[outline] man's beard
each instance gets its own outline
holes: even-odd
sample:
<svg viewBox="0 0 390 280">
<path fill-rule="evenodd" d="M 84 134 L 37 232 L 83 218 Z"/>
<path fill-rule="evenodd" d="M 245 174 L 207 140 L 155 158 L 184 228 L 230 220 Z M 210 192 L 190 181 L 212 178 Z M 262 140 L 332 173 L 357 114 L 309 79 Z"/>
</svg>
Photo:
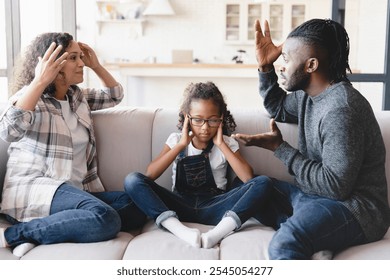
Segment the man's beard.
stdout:
<svg viewBox="0 0 390 280">
<path fill-rule="evenodd" d="M 297 69 L 289 78 L 286 82 L 285 88 L 287 91 L 291 91 L 304 90 L 306 89 L 310 79 L 310 74 L 309 74 L 303 69 L 305 69 L 305 65 L 303 62 Z"/>
</svg>

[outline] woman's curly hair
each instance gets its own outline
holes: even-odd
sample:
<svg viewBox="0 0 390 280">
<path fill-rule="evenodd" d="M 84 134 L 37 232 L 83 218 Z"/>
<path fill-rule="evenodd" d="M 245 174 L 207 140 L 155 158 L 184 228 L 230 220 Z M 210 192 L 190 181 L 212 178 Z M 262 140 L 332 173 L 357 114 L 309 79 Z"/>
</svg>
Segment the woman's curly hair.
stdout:
<svg viewBox="0 0 390 280">
<path fill-rule="evenodd" d="M 72 35 L 65 33 L 43 33 L 35 38 L 27 48 L 25 52 L 23 57 L 20 57 L 17 65 L 14 70 L 14 79 L 12 85 L 12 93 L 15 94 L 19 90 L 25 86 L 30 84 L 35 77 L 35 69 L 38 63 L 38 57 L 43 57 L 48 48 L 50 47 L 51 43 L 55 42 L 57 46 L 62 44 L 63 48 L 57 57 L 60 57 L 66 50 L 70 44 L 73 39 Z M 43 93 L 51 93 L 55 92 L 55 86 L 52 82 L 44 91 Z"/>
<path fill-rule="evenodd" d="M 184 114 L 188 114 L 191 108 L 192 101 L 201 99 L 202 100 L 211 100 L 219 109 L 220 114 L 223 115 L 223 134 L 230 135 L 235 130 L 236 126 L 235 120 L 230 112 L 227 108 L 227 104 L 225 103 L 223 95 L 215 84 L 211 82 L 201 83 L 190 83 L 186 88 L 184 92 L 184 99 L 180 108 L 179 121 L 177 127 L 181 131 L 183 127 L 185 116 Z"/>
</svg>

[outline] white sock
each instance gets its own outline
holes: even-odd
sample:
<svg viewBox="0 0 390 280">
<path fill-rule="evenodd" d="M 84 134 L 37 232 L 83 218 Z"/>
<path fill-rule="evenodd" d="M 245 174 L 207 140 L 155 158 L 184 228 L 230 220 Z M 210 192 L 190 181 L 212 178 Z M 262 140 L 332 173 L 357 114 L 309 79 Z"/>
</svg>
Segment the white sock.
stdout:
<svg viewBox="0 0 390 280">
<path fill-rule="evenodd" d="M 169 217 L 168 219 L 164 220 L 161 224 L 161 225 L 173 234 L 184 241 L 190 244 L 191 246 L 195 247 L 200 248 L 200 232 L 199 230 L 194 228 L 190 228 L 184 225 L 175 217 Z"/>
<path fill-rule="evenodd" d="M 329 260 L 333 259 L 333 252 L 328 250 L 322 250 L 324 251 L 319 251 L 314 254 L 313 253 L 312 260 Z"/>
<path fill-rule="evenodd" d="M 202 248 L 206 248 L 208 249 L 213 247 L 221 240 L 227 235 L 236 229 L 237 225 L 235 220 L 231 217 L 227 216 L 222 219 L 213 229 L 201 235 L 202 244 Z"/>
<path fill-rule="evenodd" d="M 18 257 L 22 257 L 23 256 L 28 252 L 35 247 L 36 247 L 36 245 L 32 243 L 24 243 L 17 246 L 13 249 L 13 254 Z"/>
<path fill-rule="evenodd" d="M 0 228 L 0 248 L 4 248 L 9 247 L 9 246 L 5 238 L 5 236 L 4 231 L 5 233 L 6 228 Z"/>
</svg>

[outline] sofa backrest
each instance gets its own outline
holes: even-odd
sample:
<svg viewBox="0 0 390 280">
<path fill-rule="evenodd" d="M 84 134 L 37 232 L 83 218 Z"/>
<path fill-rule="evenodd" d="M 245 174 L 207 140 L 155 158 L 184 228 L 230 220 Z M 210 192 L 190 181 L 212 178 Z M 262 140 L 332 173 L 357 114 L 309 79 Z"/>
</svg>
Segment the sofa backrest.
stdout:
<svg viewBox="0 0 390 280">
<path fill-rule="evenodd" d="M 119 107 L 103 110 L 93 112 L 93 118 L 97 147 L 99 175 L 104 186 L 109 190 L 123 190 L 123 182 L 126 175 L 131 172 L 136 171 L 144 173 L 152 158 L 152 131 L 154 123 L 155 109 Z"/>
<path fill-rule="evenodd" d="M 260 175 L 265 174 L 285 181 L 293 182 L 293 177 L 289 174 L 287 169 L 281 161 L 274 157 L 273 153 L 267 150 L 255 147 L 247 147 L 240 144 L 240 152 L 254 168 L 254 172 Z M 154 119 L 152 139 L 152 159 L 156 158 L 160 153 L 167 138 L 171 132 L 178 131 L 176 126 L 178 119 L 178 111 L 173 109 L 158 109 Z M 251 109 L 232 109 L 231 111 L 235 119 L 237 125 L 236 132 L 252 134 L 270 131 L 269 124 L 270 119 L 268 114 L 261 110 Z M 387 152 L 386 157 L 386 177 L 390 181 L 390 111 L 378 111 L 376 116 L 381 129 Z M 297 139 L 298 135 L 297 126 L 292 124 L 278 123 L 278 126 L 283 134 L 283 138 L 293 146 L 297 147 Z M 172 179 L 171 168 L 168 168 L 156 182 L 169 189 L 172 184 Z M 388 200 L 390 204 L 390 184 L 388 184 Z"/>
<path fill-rule="evenodd" d="M 390 205 L 390 111 L 377 111 L 375 114 L 378 122 L 381 129 L 382 136 L 384 140 L 386 151 L 386 173 L 388 192 L 388 200 Z"/>
<path fill-rule="evenodd" d="M 123 190 L 123 181 L 126 175 L 130 172 L 136 171 L 144 173 L 151 160 L 157 157 L 161 151 L 170 132 L 178 131 L 176 125 L 178 121 L 178 111 L 173 109 L 163 109 L 120 107 L 93 112 L 94 124 L 97 144 L 99 165 L 99 174 L 103 183 L 108 190 Z M 270 151 L 254 147 L 245 147 L 240 144 L 241 153 L 253 167 L 256 174 L 263 174 L 292 182 L 293 178 L 288 174 L 287 169 Z M 236 132 L 247 133 L 251 134 L 269 131 L 269 116 L 261 110 L 249 109 L 235 109 L 231 111 L 237 123 Z M 390 181 L 390 111 L 380 111 L 375 114 L 381 128 L 387 151 L 386 158 L 386 176 Z M 277 123 L 283 134 L 284 139 L 295 147 L 297 143 L 297 129 L 296 125 Z M 7 150 L 9 144 L 0 139 L 0 189 L 2 186 L 8 157 Z M 156 182 L 170 190 L 172 183 L 170 167 Z M 390 190 L 387 196 L 390 203 Z"/>
</svg>

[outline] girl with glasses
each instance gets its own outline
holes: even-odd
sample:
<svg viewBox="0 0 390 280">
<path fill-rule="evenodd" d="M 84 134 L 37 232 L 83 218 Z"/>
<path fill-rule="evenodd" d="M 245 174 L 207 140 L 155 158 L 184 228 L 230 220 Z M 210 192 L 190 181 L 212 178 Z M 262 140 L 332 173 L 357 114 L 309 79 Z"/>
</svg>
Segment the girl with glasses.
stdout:
<svg viewBox="0 0 390 280">
<path fill-rule="evenodd" d="M 236 126 L 234 119 L 229 110 L 219 89 L 211 82 L 205 83 L 192 83 L 186 88 L 183 102 L 180 109 L 178 127 L 181 133 L 171 133 L 168 138 L 160 155 L 149 164 L 145 175 L 135 172 L 128 175 L 125 180 L 125 189 L 133 201 L 144 213 L 155 221 L 158 227 L 168 230 L 182 240 L 195 247 L 212 248 L 227 235 L 232 232 L 240 229 L 241 225 L 256 213 L 264 203 L 269 191 L 270 178 L 261 176 L 254 178 L 252 168 L 240 154 L 238 142 L 229 136 L 234 130 Z M 173 184 L 172 191 L 154 183 L 172 163 Z M 227 172 L 228 164 L 243 183 L 227 192 Z M 193 222 L 216 226 L 209 231 L 201 234 L 198 229 L 185 226 L 182 222 Z"/>
</svg>

